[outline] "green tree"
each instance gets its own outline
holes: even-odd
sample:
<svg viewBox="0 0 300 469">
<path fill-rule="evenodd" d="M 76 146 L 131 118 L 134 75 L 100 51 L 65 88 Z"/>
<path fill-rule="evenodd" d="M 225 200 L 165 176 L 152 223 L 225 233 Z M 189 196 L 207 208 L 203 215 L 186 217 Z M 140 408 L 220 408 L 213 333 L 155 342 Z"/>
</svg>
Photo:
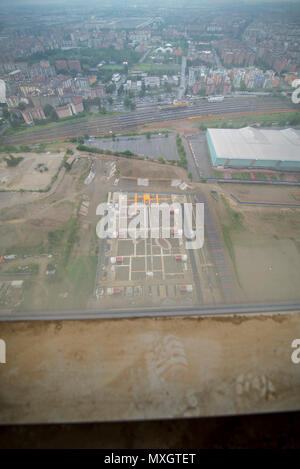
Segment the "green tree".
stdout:
<svg viewBox="0 0 300 469">
<path fill-rule="evenodd" d="M 52 121 L 56 121 L 58 120 L 58 116 L 54 108 L 54 107 L 49 104 L 46 104 L 43 109 L 46 117 Z"/>
<path fill-rule="evenodd" d="M 124 92 L 124 87 L 122 83 L 118 89 L 118 96 L 122 95 Z"/>
<path fill-rule="evenodd" d="M 18 165 L 24 158 L 22 157 L 14 157 L 13 155 L 9 155 L 9 157 L 5 157 L 4 159 L 6 162 L 8 167 L 14 167 Z"/>
<path fill-rule="evenodd" d="M 8 110 L 4 108 L 2 113 L 3 117 L 5 120 L 9 120 L 10 116 L 10 114 Z"/>
<path fill-rule="evenodd" d="M 106 93 L 109 94 L 113 93 L 116 89 L 116 84 L 114 83 L 112 83 L 107 85 L 106 84 L 105 89 Z"/>
<path fill-rule="evenodd" d="M 140 92 L 139 93 L 139 97 L 144 97 L 146 94 L 146 87 L 143 81 Z"/>
<path fill-rule="evenodd" d="M 22 111 L 24 111 L 26 108 L 26 106 L 24 102 L 20 102 L 18 106 L 18 108 Z"/>
</svg>

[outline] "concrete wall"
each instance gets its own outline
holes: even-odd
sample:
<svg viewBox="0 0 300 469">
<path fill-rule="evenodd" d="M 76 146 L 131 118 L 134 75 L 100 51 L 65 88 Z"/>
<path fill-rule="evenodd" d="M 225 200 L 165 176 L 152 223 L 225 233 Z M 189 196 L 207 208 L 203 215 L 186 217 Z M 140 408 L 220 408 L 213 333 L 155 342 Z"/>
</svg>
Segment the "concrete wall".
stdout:
<svg viewBox="0 0 300 469">
<path fill-rule="evenodd" d="M 287 170 L 291 171 L 296 170 L 296 171 L 300 171 L 300 162 L 297 162 L 287 161 L 285 162 L 281 162 L 278 168 L 279 169 Z"/>
<path fill-rule="evenodd" d="M 277 169 L 278 161 L 276 160 L 256 160 L 253 166 L 253 169 L 258 168 L 262 168 Z"/>
<path fill-rule="evenodd" d="M 206 135 L 207 141 L 209 149 L 211 161 L 213 166 L 217 166 L 219 165 L 217 161 L 218 160 L 214 147 L 212 140 L 208 131 L 207 130 Z"/>
<path fill-rule="evenodd" d="M 226 163 L 226 167 L 232 167 L 243 168 L 250 167 L 251 164 L 253 160 L 249 159 L 241 159 L 235 158 L 237 159 L 230 159 L 229 162 Z"/>
</svg>

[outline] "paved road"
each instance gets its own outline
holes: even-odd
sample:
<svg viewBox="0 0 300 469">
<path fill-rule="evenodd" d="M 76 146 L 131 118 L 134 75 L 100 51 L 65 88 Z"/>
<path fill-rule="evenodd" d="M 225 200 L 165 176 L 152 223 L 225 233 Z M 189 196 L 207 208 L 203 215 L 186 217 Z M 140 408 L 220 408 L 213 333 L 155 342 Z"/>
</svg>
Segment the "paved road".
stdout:
<svg viewBox="0 0 300 469">
<path fill-rule="evenodd" d="M 131 318 L 154 317 L 197 316 L 227 315 L 238 314 L 246 315 L 249 314 L 280 313 L 285 314 L 288 312 L 300 313 L 300 304 L 282 303 L 283 304 L 237 305 L 216 306 L 186 307 L 184 309 L 180 307 L 140 308 L 135 310 L 125 309 L 90 311 L 84 312 L 80 311 L 72 312 L 56 312 L 34 313 L 14 313 L 0 314 L 0 322 L 38 321 L 65 320 L 79 320 L 102 319 L 114 319 Z"/>
<path fill-rule="evenodd" d="M 204 132 L 186 136 L 186 140 L 188 144 L 187 156 L 189 165 L 189 170 L 191 170 L 193 175 L 193 181 L 195 182 L 199 181 L 203 178 L 208 178 L 214 176 L 208 146 L 206 140 L 206 136 Z M 194 156 L 196 161 L 194 161 Z"/>
</svg>

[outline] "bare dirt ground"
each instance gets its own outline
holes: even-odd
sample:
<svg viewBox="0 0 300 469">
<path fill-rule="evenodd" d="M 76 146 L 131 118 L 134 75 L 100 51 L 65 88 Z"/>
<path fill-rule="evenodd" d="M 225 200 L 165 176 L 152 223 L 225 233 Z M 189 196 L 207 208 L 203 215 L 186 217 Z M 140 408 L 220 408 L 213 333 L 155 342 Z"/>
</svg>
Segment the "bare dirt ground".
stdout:
<svg viewBox="0 0 300 469">
<path fill-rule="evenodd" d="M 271 239 L 263 236 L 234 234 L 233 237 L 235 248 L 237 268 L 240 281 L 248 302 L 264 301 L 269 302 L 298 302 L 300 297 L 300 280 L 299 276 L 300 256 L 294 242 L 288 239 L 283 240 Z"/>
<path fill-rule="evenodd" d="M 62 170 L 58 179 L 48 193 L 40 194 L 0 193 L 0 255 L 7 254 L 34 254 L 46 253 L 55 254 L 52 262 L 59 264 L 63 261 L 63 248 L 69 235 L 70 225 L 65 224 L 72 218 L 76 218 L 81 196 L 85 197 L 89 203 L 86 215 L 79 215 L 75 241 L 68 261 L 69 265 L 65 266 L 60 280 L 53 286 L 49 285 L 46 275 L 35 277 L 30 291 L 27 296 L 26 309 L 72 309 L 80 307 L 89 307 L 95 279 L 95 266 L 99 247 L 95 233 L 95 228 L 99 218 L 96 214 L 96 206 L 106 199 L 109 190 L 146 190 L 136 185 L 138 177 L 150 179 L 149 191 L 170 192 L 172 188 L 169 179 L 186 179 L 186 171 L 176 166 L 109 156 L 100 156 L 90 157 L 88 153 L 82 153 L 80 159 L 74 163 L 71 171 Z M 296 201 L 298 193 L 296 187 L 274 187 L 242 185 L 192 184 L 190 190 L 204 192 L 206 196 L 221 238 L 223 227 L 228 226 L 232 252 L 223 238 L 223 245 L 231 268 L 236 290 L 236 302 L 277 301 L 298 301 L 300 289 L 299 271 L 300 259 L 300 226 L 299 209 L 295 208 L 240 206 L 230 197 L 231 193 L 249 200 L 260 200 L 284 202 Z M 49 232 L 62 229 L 65 233 L 60 245 L 49 250 L 48 236 Z M 233 225 L 228 211 L 220 196 L 224 196 L 232 210 L 241 216 L 241 225 L 237 230 Z M 96 175 L 94 180 L 87 186 L 83 182 L 92 164 Z M 108 179 L 109 164 L 114 160 L 119 174 Z M 40 272 L 45 272 L 45 263 L 38 259 L 32 262 L 41 264 Z M 218 201 L 214 200 L 211 195 L 212 188 L 218 191 Z M 115 178 L 120 178 L 119 183 L 114 185 Z M 76 152 L 76 147 L 69 146 Z M 29 298 L 35 298 L 33 303 Z"/>
<path fill-rule="evenodd" d="M 63 154 L 57 153 L 49 154 L 34 154 L 36 153 L 13 154 L 14 157 L 23 157 L 24 159 L 15 167 L 8 167 L 4 159 L 0 159 L 0 187 L 9 190 L 39 190 L 44 188 L 51 182 L 51 178 L 55 175 L 62 161 Z"/>
<path fill-rule="evenodd" d="M 220 187 L 222 187 L 222 191 L 230 196 L 232 194 L 237 197 L 240 201 L 251 202 L 263 202 L 272 203 L 291 204 L 295 204 L 299 203 L 300 193 L 300 187 L 291 185 L 289 186 L 277 186 L 279 185 L 273 186 L 259 185 L 227 183 L 225 184 L 220 184 Z"/>
<path fill-rule="evenodd" d="M 300 301 L 300 279 L 299 275 L 300 259 L 300 222 L 299 209 L 273 208 L 268 207 L 258 208 L 249 208 L 242 210 L 244 230 L 233 231 L 232 238 L 234 246 L 236 263 L 240 282 L 245 294 L 247 301 Z"/>
<path fill-rule="evenodd" d="M 0 255 L 9 254 L 17 254 L 17 260 L 1 263 L 2 279 L 6 280 L 5 271 L 12 268 L 16 269 L 25 263 L 29 265 L 33 263 L 40 265 L 39 274 L 24 278 L 24 302 L 21 310 L 31 310 L 48 309 L 50 304 L 54 306 L 61 293 L 58 289 L 63 288 L 62 282 L 52 282 L 46 275 L 46 267 L 48 263 L 57 265 L 62 263 L 67 239 L 69 235 L 73 220 L 77 217 L 77 210 L 81 189 L 80 178 L 88 168 L 88 159 L 84 157 L 74 163 L 70 171 L 62 170 L 48 193 L 0 193 Z M 55 245 L 49 242 L 49 233 L 56 233 Z M 51 259 L 47 258 L 50 253 Z"/>
<path fill-rule="evenodd" d="M 291 342 L 300 335 L 300 315 L 294 314 L 255 317 L 199 318 L 175 318 L 65 322 L 52 322 L 1 324 L 1 336 L 7 342 L 7 364 L 0 367 L 0 424 L 28 423 L 124 420 L 236 414 L 300 409 L 300 366 L 291 362 Z"/>
<path fill-rule="evenodd" d="M 16 260 L 5 265 L 2 271 L 23 266 L 22 256 L 32 256 L 25 262 L 39 264 L 39 274 L 31 278 L 26 277 L 25 290 L 24 310 L 49 310 L 82 308 L 86 307 L 92 293 L 95 280 L 95 268 L 97 261 L 97 242 L 95 227 L 100 218 L 96 214 L 96 208 L 99 203 L 105 201 L 109 190 L 117 187 L 112 184 L 117 176 L 107 179 L 110 162 L 116 161 L 121 181 L 124 175 L 130 175 L 128 182 L 136 184 L 136 178 L 140 176 L 166 179 L 173 178 L 186 179 L 186 173 L 182 168 L 146 161 L 139 161 L 98 155 L 93 158 L 87 153 L 77 154 L 76 145 L 67 143 L 57 148 L 57 145 L 50 146 L 54 161 L 58 160 L 56 151 L 60 151 L 60 161 L 67 148 L 73 149 L 74 156 L 81 156 L 74 163 L 70 172 L 63 168 L 49 191 L 45 193 L 22 192 L 0 193 L 0 256 L 6 254 L 14 254 L 18 256 Z M 47 278 L 46 271 L 46 263 L 54 264 L 59 268 L 57 278 Z M 74 229 L 72 247 L 66 260 L 67 241 L 72 229 L 72 223 L 77 219 L 77 225 Z M 83 183 L 92 166 L 96 176 L 89 185 Z M 56 244 L 51 246 L 49 239 L 50 232 L 57 232 Z M 78 214 L 78 210 L 83 198 L 88 207 Z M 41 160 L 50 157 L 46 151 L 38 155 Z M 24 159 L 16 169 L 20 170 L 22 164 L 29 154 L 24 154 Z M 51 260 L 44 261 L 47 254 L 52 255 Z"/>
<path fill-rule="evenodd" d="M 123 158 L 116 160 L 122 176 L 129 177 L 141 178 L 158 179 L 182 179 L 186 180 L 187 176 L 186 171 L 182 168 L 168 164 L 164 164 L 147 161 L 141 161 L 137 160 L 131 161 Z"/>
<path fill-rule="evenodd" d="M 72 212 L 72 206 L 66 203 L 48 204 L 45 200 L 44 204 L 39 204 L 39 207 L 30 207 L 22 208 L 26 211 L 22 213 L 15 210 L 10 212 L 10 215 L 16 217 L 1 223 L 0 226 L 0 246 L 1 252 L 12 250 L 16 247 L 21 246 L 37 246 L 41 243 L 46 240 L 48 232 L 62 227 L 66 221 L 70 216 Z M 20 218 L 16 215 L 21 214 Z"/>
<path fill-rule="evenodd" d="M 223 183 L 222 185 L 206 185 L 205 190 L 209 199 L 220 233 L 227 227 L 228 239 L 223 238 L 224 243 L 231 258 L 232 268 L 239 285 L 240 297 L 241 302 L 286 302 L 300 301 L 300 279 L 299 275 L 300 257 L 300 208 L 264 206 L 242 206 L 235 202 L 230 196 L 233 190 Z M 262 200 L 289 203 L 296 188 L 285 187 L 247 186 L 233 188 L 235 195 L 258 201 Z M 218 201 L 214 201 L 209 193 L 211 189 L 218 191 Z M 235 223 L 233 216 L 239 216 L 239 222 Z"/>
</svg>

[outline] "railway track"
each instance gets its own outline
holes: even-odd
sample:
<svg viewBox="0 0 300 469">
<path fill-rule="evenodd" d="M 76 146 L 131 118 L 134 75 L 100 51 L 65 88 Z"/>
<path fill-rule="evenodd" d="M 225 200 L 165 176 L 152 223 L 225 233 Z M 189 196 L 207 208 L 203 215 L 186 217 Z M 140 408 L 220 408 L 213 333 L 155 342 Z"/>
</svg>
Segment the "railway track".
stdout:
<svg viewBox="0 0 300 469">
<path fill-rule="evenodd" d="M 112 131 L 119 132 L 135 128 L 139 125 L 163 122 L 173 122 L 188 118 L 195 118 L 213 116 L 219 117 L 229 115 L 242 114 L 261 112 L 267 113 L 278 112 L 287 112 L 299 109 L 297 106 L 277 100 L 270 100 L 267 102 L 262 102 L 258 99 L 253 99 L 246 98 L 241 99 L 237 102 L 231 101 L 227 101 L 220 103 L 210 103 L 206 102 L 194 105 L 187 108 L 168 111 L 158 111 L 157 107 L 150 106 L 150 109 L 142 109 L 114 117 L 108 117 L 90 120 L 81 120 L 77 122 L 69 123 L 64 124 L 43 130 L 28 132 L 12 136 L 0 137 L 1 144 L 13 144 L 34 142 L 60 139 L 83 135 L 87 133 L 91 135 L 104 134 Z"/>
</svg>

